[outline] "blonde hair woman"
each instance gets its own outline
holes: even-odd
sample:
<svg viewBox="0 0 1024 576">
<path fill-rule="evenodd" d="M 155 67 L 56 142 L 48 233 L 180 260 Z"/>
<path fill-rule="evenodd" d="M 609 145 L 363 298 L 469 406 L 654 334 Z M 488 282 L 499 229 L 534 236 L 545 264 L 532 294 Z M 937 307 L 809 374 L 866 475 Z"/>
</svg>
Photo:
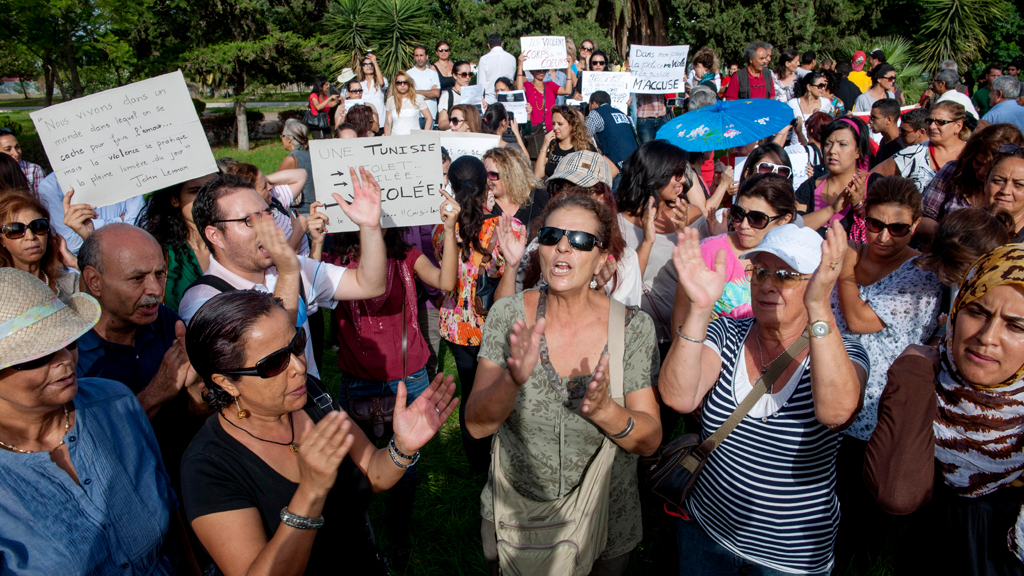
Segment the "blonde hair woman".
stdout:
<svg viewBox="0 0 1024 576">
<path fill-rule="evenodd" d="M 533 217 L 538 216 L 543 212 L 548 198 L 547 192 L 541 189 L 541 183 L 530 168 L 529 161 L 522 151 L 507 148 L 493 148 L 484 153 L 483 160 L 488 180 L 488 190 L 494 199 L 494 206 L 491 210 L 492 214 L 510 214 L 528 227 Z"/>
<path fill-rule="evenodd" d="M 424 118 L 427 129 L 433 124 L 433 119 L 423 96 L 417 93 L 413 78 L 400 71 L 396 73 L 387 92 L 386 113 L 384 130 L 386 135 L 409 135 L 413 129 L 421 129 L 420 118 Z"/>
</svg>

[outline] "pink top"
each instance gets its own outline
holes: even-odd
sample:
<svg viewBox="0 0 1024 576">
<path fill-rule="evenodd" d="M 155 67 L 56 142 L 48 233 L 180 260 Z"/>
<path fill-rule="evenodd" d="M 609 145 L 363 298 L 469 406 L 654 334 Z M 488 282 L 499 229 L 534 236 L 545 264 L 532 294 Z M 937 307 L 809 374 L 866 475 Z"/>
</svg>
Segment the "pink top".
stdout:
<svg viewBox="0 0 1024 576">
<path fill-rule="evenodd" d="M 544 95 L 536 89 L 532 82 L 527 82 L 524 86 L 525 95 L 531 108 L 530 120 L 532 125 L 537 125 L 543 121 L 545 125 L 545 129 L 549 131 L 552 129 L 552 113 L 560 86 L 554 82 L 544 82 Z"/>
<path fill-rule="evenodd" d="M 703 259 L 710 270 L 714 268 L 716 256 L 719 250 L 724 250 L 726 254 L 726 284 L 721 297 L 714 305 L 712 319 L 727 316 L 738 319 L 752 317 L 752 312 L 749 279 L 746 272 L 746 266 L 747 262 L 739 260 L 729 243 L 728 234 L 723 234 L 705 239 L 700 246 Z"/>
</svg>

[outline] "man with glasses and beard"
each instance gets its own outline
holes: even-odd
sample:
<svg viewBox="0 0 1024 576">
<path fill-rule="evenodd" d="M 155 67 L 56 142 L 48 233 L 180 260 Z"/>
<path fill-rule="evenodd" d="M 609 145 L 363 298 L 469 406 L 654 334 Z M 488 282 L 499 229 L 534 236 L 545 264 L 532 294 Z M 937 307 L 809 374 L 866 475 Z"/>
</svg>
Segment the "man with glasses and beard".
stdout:
<svg viewBox="0 0 1024 576">
<path fill-rule="evenodd" d="M 205 404 L 201 397 L 202 383 L 191 367 L 184 346 L 185 325 L 173 311 L 162 304 L 166 278 L 166 266 L 162 246 L 147 232 L 130 224 L 114 223 L 98 229 L 84 241 L 79 253 L 79 265 L 82 271 L 82 288 L 100 303 L 102 313 L 96 325 L 78 340 L 78 378 L 97 377 L 121 382 L 133 392 L 152 423 L 165 465 L 175 487 L 182 455 L 193 435 L 203 425 Z"/>
</svg>

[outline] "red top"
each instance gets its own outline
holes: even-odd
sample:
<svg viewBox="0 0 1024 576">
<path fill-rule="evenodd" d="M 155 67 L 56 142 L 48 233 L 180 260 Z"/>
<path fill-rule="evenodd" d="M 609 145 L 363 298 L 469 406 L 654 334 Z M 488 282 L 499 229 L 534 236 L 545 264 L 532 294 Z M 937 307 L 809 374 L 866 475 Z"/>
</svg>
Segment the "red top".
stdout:
<svg viewBox="0 0 1024 576">
<path fill-rule="evenodd" d="M 327 99 L 327 97 L 323 98 L 318 97 L 315 93 L 311 93 L 309 98 L 310 106 L 310 110 L 313 116 L 318 115 L 318 111 L 313 102 L 318 103 Z M 328 114 L 331 107 L 330 105 L 324 107 L 321 111 Z"/>
<path fill-rule="evenodd" d="M 410 374 L 424 368 L 429 357 L 429 350 L 419 327 L 417 316 L 417 299 L 414 268 L 415 263 L 423 254 L 418 248 L 411 248 L 403 261 L 387 260 L 386 292 L 381 296 L 367 300 L 338 302 L 331 319 L 337 329 L 339 349 L 337 355 L 338 367 L 343 371 L 363 379 L 382 381 L 402 378 L 402 317 L 403 283 L 405 288 L 406 324 L 408 348 L 407 369 Z M 358 262 L 351 262 L 346 266 L 350 269 L 357 267 Z M 325 254 L 324 261 L 331 259 Z"/>
<path fill-rule="evenodd" d="M 771 90 L 766 84 L 766 74 L 763 69 L 759 77 L 755 77 L 749 74 L 749 70 L 746 71 L 749 77 L 749 99 L 764 98 L 766 99 L 771 97 Z M 725 99 L 730 100 L 737 100 L 739 97 L 739 81 L 730 81 L 725 91 Z"/>
<path fill-rule="evenodd" d="M 544 95 L 535 87 L 531 81 L 524 84 L 524 89 L 527 100 L 531 107 L 531 112 L 530 117 L 531 125 L 537 125 L 543 121 L 545 125 L 545 129 L 549 131 L 552 129 L 552 112 L 560 86 L 554 82 L 544 82 Z"/>
</svg>

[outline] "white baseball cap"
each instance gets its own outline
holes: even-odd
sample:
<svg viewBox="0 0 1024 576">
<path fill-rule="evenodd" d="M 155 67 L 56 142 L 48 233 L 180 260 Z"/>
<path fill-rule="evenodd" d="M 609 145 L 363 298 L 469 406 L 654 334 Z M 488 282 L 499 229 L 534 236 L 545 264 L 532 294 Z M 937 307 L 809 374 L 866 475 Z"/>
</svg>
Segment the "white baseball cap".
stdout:
<svg viewBox="0 0 1024 576">
<path fill-rule="evenodd" d="M 816 270 L 821 261 L 821 246 L 824 239 L 812 229 L 799 227 L 795 224 L 785 224 L 769 231 L 755 248 L 740 254 L 739 259 L 752 259 L 759 253 L 766 253 L 775 255 L 796 271 L 802 274 L 811 274 Z"/>
</svg>

